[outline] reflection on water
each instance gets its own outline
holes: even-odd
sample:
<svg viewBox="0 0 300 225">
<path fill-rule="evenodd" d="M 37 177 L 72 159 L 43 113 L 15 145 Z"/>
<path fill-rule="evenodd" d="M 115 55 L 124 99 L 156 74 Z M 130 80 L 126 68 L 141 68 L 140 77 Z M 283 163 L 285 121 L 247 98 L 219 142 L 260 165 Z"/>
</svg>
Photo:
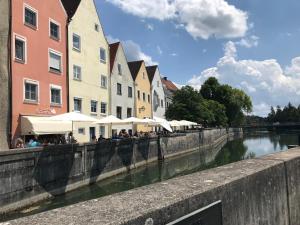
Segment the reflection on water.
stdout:
<svg viewBox="0 0 300 225">
<path fill-rule="evenodd" d="M 68 205 L 74 204 L 79 202 L 97 198 L 108 195 L 159 182 L 179 176 L 189 174 L 206 169 L 224 165 L 245 159 L 252 158 L 280 151 L 286 150 L 288 145 L 294 145 L 298 143 L 298 132 L 286 133 L 288 132 L 278 133 L 261 132 L 253 134 L 246 134 L 244 138 L 228 142 L 225 146 L 221 145 L 215 149 L 211 149 L 206 152 L 195 152 L 166 161 L 153 163 L 145 167 L 132 171 L 129 173 L 117 176 L 77 190 L 44 202 L 26 209 L 1 218 L 0 221 L 11 219 L 34 214 Z"/>
</svg>

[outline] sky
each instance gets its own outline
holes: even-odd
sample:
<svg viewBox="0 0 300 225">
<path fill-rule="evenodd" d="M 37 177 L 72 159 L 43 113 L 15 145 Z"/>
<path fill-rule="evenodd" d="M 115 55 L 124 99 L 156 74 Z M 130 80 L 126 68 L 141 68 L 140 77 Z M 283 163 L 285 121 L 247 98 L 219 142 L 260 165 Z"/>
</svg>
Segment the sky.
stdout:
<svg viewBox="0 0 300 225">
<path fill-rule="evenodd" d="M 210 76 L 217 77 L 222 84 L 228 84 L 243 90 L 253 99 L 253 114 L 263 116 L 268 114 L 271 106 L 285 106 L 290 102 L 298 107 L 300 100 L 300 0 L 180 0 L 95 0 L 105 34 L 110 42 L 121 41 L 129 61 L 143 59 L 149 65 L 158 64 L 162 75 L 167 77 L 179 85 L 190 85 L 196 88 L 201 88 L 201 84 Z"/>
</svg>

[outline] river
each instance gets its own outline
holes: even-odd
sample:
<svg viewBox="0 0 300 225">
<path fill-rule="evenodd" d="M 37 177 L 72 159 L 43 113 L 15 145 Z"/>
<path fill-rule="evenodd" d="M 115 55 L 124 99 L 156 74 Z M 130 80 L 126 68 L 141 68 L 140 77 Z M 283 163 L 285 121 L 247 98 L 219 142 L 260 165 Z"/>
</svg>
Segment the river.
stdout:
<svg viewBox="0 0 300 225">
<path fill-rule="evenodd" d="M 176 177 L 219 166 L 246 159 L 253 158 L 272 153 L 287 150 L 289 145 L 294 145 L 298 144 L 298 137 L 300 131 L 279 132 L 279 133 L 263 131 L 245 134 L 243 139 L 238 139 L 231 141 L 217 149 L 210 151 L 215 151 L 213 158 L 209 160 L 205 159 L 201 153 L 196 151 L 190 154 L 167 160 L 163 162 L 155 162 L 145 167 L 134 170 L 129 173 L 120 175 L 109 179 L 104 180 L 94 184 L 40 203 L 29 208 L 24 209 L 2 217 L 0 221 L 2 221 L 30 215 L 92 199 L 98 198 L 120 192 L 166 180 Z"/>
</svg>

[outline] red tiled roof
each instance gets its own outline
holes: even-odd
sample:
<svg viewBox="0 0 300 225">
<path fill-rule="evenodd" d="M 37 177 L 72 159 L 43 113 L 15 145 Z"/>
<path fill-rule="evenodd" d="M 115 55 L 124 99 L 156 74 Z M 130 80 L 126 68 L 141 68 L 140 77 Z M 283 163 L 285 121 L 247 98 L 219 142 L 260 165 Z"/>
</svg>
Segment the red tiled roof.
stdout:
<svg viewBox="0 0 300 225">
<path fill-rule="evenodd" d="M 118 49 L 120 45 L 120 42 L 116 42 L 118 43 L 114 43 L 109 45 L 110 47 L 110 72 L 112 72 L 116 56 Z"/>
<path fill-rule="evenodd" d="M 163 78 L 161 79 L 163 84 L 163 86 L 164 84 L 166 88 L 171 91 L 177 91 L 178 89 L 176 85 L 171 81 L 166 79 L 167 78 Z"/>
</svg>

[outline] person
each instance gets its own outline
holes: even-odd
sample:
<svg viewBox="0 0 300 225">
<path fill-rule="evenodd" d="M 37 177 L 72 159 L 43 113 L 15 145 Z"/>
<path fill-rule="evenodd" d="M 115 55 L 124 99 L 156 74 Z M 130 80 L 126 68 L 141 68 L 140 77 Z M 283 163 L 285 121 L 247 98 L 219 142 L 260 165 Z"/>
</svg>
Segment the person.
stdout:
<svg viewBox="0 0 300 225">
<path fill-rule="evenodd" d="M 94 134 L 92 137 L 92 143 L 96 143 L 97 141 L 96 136 Z"/>
<path fill-rule="evenodd" d="M 25 148 L 24 145 L 24 143 L 22 139 L 20 138 L 18 138 L 16 142 L 15 148 L 19 149 L 24 148 Z"/>
<path fill-rule="evenodd" d="M 33 136 L 35 137 L 29 141 L 28 146 L 30 148 L 35 148 L 40 146 L 40 144 L 38 140 L 38 137 L 37 136 Z"/>
<path fill-rule="evenodd" d="M 73 133 L 74 132 L 70 132 L 68 136 L 68 144 L 72 144 L 77 143 L 77 140 L 74 138 Z"/>
<path fill-rule="evenodd" d="M 104 135 L 100 135 L 100 137 L 98 139 L 98 143 L 106 139 L 102 136 Z"/>
</svg>

